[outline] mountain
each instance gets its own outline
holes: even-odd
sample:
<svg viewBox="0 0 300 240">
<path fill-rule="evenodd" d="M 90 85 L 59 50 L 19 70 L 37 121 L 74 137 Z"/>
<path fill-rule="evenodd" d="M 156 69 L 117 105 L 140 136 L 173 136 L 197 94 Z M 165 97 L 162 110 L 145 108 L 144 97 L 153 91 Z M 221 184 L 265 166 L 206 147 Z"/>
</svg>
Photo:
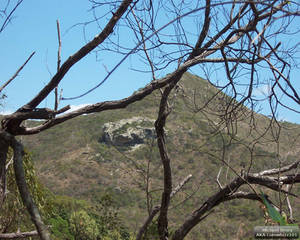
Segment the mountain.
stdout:
<svg viewBox="0 0 300 240">
<path fill-rule="evenodd" d="M 22 137 L 23 144 L 31 151 L 39 177 L 44 184 L 55 193 L 93 201 L 108 192 L 118 204 L 120 213 L 125 222 L 132 231 L 136 231 L 147 214 L 147 207 L 159 204 L 163 180 L 161 163 L 155 139 L 154 124 L 157 114 L 160 92 L 156 91 L 146 98 L 123 109 L 80 116 L 36 135 Z M 218 92 L 216 88 L 200 77 L 187 73 L 170 98 L 171 113 L 168 117 L 166 127 L 166 141 L 171 160 L 174 186 L 191 173 L 192 178 L 172 200 L 170 215 L 170 230 L 175 229 L 192 211 L 198 207 L 212 194 L 218 190 L 216 178 L 221 168 L 220 181 L 223 186 L 236 176 L 223 162 L 227 162 L 238 174 L 244 166 L 251 166 L 251 172 L 278 167 L 278 156 L 284 164 L 295 161 L 300 151 L 298 137 L 300 133 L 300 125 L 283 122 L 279 125 L 262 115 L 253 112 L 245 106 L 241 105 L 223 93 L 219 93 L 208 105 L 204 103 Z M 251 239 L 253 226 L 264 224 L 263 212 L 256 201 L 240 200 L 223 203 L 188 235 L 187 239 Z M 300 220 L 300 200 L 291 198 L 291 203 L 294 207 L 294 218 Z M 231 109 L 231 122 L 223 113 Z M 228 101 L 237 108 L 227 109 Z M 299 186 L 293 189 L 300 194 Z M 37 122 L 27 122 L 29 126 Z M 278 195 L 267 192 L 273 197 Z"/>
</svg>

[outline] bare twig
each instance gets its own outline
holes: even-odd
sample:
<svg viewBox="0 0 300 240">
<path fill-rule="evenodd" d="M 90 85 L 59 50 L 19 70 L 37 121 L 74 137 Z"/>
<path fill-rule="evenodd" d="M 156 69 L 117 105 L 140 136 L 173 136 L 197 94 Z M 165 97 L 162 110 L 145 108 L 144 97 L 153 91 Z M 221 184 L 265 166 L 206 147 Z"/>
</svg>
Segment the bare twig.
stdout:
<svg viewBox="0 0 300 240">
<path fill-rule="evenodd" d="M 0 33 L 4 30 L 7 25 L 11 20 L 12 16 L 19 6 L 23 1 L 24 0 L 18 0 L 18 1 L 14 7 L 7 16 L 4 21 L 0 29 Z"/>
<path fill-rule="evenodd" d="M 59 71 L 61 62 L 61 40 L 60 27 L 59 20 L 57 20 L 56 23 L 57 23 L 57 27 L 58 41 L 58 46 L 57 61 L 57 72 Z"/>
<path fill-rule="evenodd" d="M 293 211 L 289 198 L 288 194 L 284 195 L 286 196 L 287 204 L 289 212 L 289 221 L 293 222 L 294 220 L 293 215 Z M 288 192 L 290 192 L 292 185 L 287 185 L 286 190 Z"/>
<path fill-rule="evenodd" d="M 32 57 L 35 53 L 34 51 L 32 54 L 31 52 L 31 54 L 23 64 L 10 79 L 6 82 L 0 87 L 0 92 L 13 80 L 17 77 L 20 72 Z"/>
<path fill-rule="evenodd" d="M 192 177 L 192 174 L 190 174 L 182 180 L 173 190 L 170 195 L 171 198 L 175 196 L 177 192 L 179 192 L 182 188 L 183 186 L 187 184 L 188 180 L 189 182 Z"/>
<path fill-rule="evenodd" d="M 149 215 L 145 221 L 142 227 L 140 228 L 138 233 L 136 237 L 136 240 L 141 240 L 150 223 L 151 223 L 156 214 L 160 211 L 161 208 L 160 205 L 154 207 Z M 190 174 L 179 183 L 170 194 L 170 198 L 174 197 L 179 190 L 192 178 L 192 175 Z"/>
<path fill-rule="evenodd" d="M 59 72 L 61 61 L 61 40 L 60 29 L 59 20 L 57 20 L 57 25 L 58 41 L 58 45 L 57 62 L 57 72 Z M 58 94 L 58 88 L 56 85 L 55 90 L 55 103 L 54 110 L 56 111 L 58 108 L 59 101 Z"/>
<path fill-rule="evenodd" d="M 240 187 L 245 184 L 255 184 L 267 187 L 268 188 L 277 191 L 285 192 L 287 194 L 297 197 L 297 195 L 282 190 L 282 188 L 278 188 L 278 186 L 282 186 L 283 184 L 287 184 L 300 183 L 300 174 L 295 175 L 290 175 L 282 176 L 279 180 L 278 178 L 262 177 L 257 174 L 245 174 L 244 179 L 240 177 L 236 178 L 222 189 L 217 192 L 210 197 L 203 203 L 201 207 L 194 211 L 185 221 L 175 232 L 171 240 L 182 240 L 191 229 L 200 222 L 203 216 L 209 211 L 216 206 L 225 201 L 240 198 L 255 200 L 260 200 L 258 194 L 254 193 L 236 192 Z"/>
<path fill-rule="evenodd" d="M 220 189 L 222 189 L 223 188 L 219 180 L 220 175 L 222 170 L 222 167 L 220 167 L 217 177 L 216 181 Z"/>
<path fill-rule="evenodd" d="M 154 80 L 156 79 L 155 74 L 154 66 L 152 61 L 148 53 L 148 51 L 146 45 L 145 37 L 144 35 L 142 26 L 140 25 L 140 21 L 135 14 L 133 10 L 132 13 L 136 21 L 136 23 L 138 27 L 140 33 L 141 39 L 142 37 L 141 41 L 143 45 L 143 50 L 147 59 L 148 62 L 151 69 L 152 75 L 152 79 Z"/>
</svg>

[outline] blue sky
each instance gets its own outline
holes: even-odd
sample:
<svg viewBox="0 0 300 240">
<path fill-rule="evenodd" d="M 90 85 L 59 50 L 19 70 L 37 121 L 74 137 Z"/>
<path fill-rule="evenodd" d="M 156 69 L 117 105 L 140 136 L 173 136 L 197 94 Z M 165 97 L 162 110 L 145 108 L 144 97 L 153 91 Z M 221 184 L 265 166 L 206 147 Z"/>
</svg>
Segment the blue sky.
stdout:
<svg viewBox="0 0 300 240">
<path fill-rule="evenodd" d="M 0 60 L 0 67 L 1 84 L 12 76 L 19 67 L 34 50 L 36 53 L 32 59 L 13 82 L 6 88 L 5 93 L 8 97 L 5 101 L 4 108 L 0 109 L 3 112 L 10 112 L 15 110 L 27 102 L 38 93 L 41 88 L 47 83 L 56 70 L 57 60 L 57 50 L 58 44 L 57 39 L 56 20 L 59 19 L 60 23 L 62 38 L 62 62 L 81 47 L 85 42 L 83 26 L 79 25 L 70 29 L 75 24 L 92 20 L 93 16 L 90 10 L 91 4 L 85 0 L 62 1 L 58 0 L 46 1 L 25 0 L 17 10 L 13 20 L 0 36 L 1 49 Z M 80 99 L 69 101 L 61 101 L 60 107 L 70 104 L 75 106 L 102 101 L 120 99 L 129 96 L 134 91 L 148 83 L 151 79 L 151 75 L 128 70 L 133 67 L 141 66 L 139 62 L 134 59 L 129 58 L 127 62 L 121 65 L 103 85 L 95 91 Z M 79 95 L 97 84 L 105 77 L 106 71 L 112 69 L 121 58 L 111 53 L 103 55 L 100 53 L 97 57 L 98 61 L 95 61 L 96 57 L 95 54 L 90 54 L 82 61 L 76 64 L 66 76 L 59 87 L 63 90 L 63 97 L 71 97 Z M 296 114 L 280 108 L 279 119 L 300 123 L 300 114 Z M 262 99 L 269 92 L 269 86 L 265 83 L 253 92 Z M 96 35 L 98 31 L 94 26 L 87 26 L 85 34 L 89 39 Z M 54 96 L 50 95 L 42 104 L 40 107 L 47 107 L 52 108 L 54 103 Z M 299 71 L 295 70 L 292 74 L 292 80 L 299 90 L 299 83 L 297 83 L 299 76 Z M 192 72 L 201 76 L 202 72 L 193 67 Z M 270 114 L 264 104 L 262 104 L 263 113 Z M 285 103 L 289 105 L 294 104 L 286 98 Z M 217 77 L 224 77 L 224 72 L 220 72 Z"/>
<path fill-rule="evenodd" d="M 88 21 L 92 19 L 92 14 L 89 10 L 91 6 L 88 1 L 76 0 L 72 1 L 72 5 L 77 6 L 72 8 L 69 1 L 61 1 L 57 0 L 49 1 L 39 1 L 25 0 L 18 9 L 12 22 L 4 31 L 0 36 L 1 49 L 0 66 L 6 66 L 0 68 L 1 83 L 10 78 L 32 52 L 36 52 L 34 56 L 14 81 L 6 88 L 5 93 L 8 97 L 5 101 L 5 108 L 1 111 L 12 111 L 26 103 L 47 83 L 56 70 L 57 62 L 57 50 L 58 44 L 57 37 L 56 20 L 59 18 L 62 38 L 62 62 L 81 47 L 85 42 L 83 31 L 83 27 L 80 25 L 71 29 L 66 34 L 66 30 L 75 24 Z M 60 86 L 63 90 L 64 97 L 71 97 L 82 93 L 95 85 L 105 77 L 106 69 L 111 69 L 118 60 L 112 53 L 104 56 L 98 55 L 99 61 L 95 61 L 96 57 L 95 54 L 90 54 L 82 61 L 76 64 L 68 73 Z M 61 107 L 68 104 L 76 105 L 99 102 L 99 101 L 119 99 L 126 97 L 147 83 L 150 79 L 146 79 L 144 75 L 134 72 L 128 70 L 130 63 L 121 66 L 101 88 L 85 97 L 78 100 L 61 102 Z M 40 107 L 52 107 L 54 102 L 52 94 Z M 87 34 L 91 37 L 97 34 L 97 30 L 87 28 Z"/>
</svg>

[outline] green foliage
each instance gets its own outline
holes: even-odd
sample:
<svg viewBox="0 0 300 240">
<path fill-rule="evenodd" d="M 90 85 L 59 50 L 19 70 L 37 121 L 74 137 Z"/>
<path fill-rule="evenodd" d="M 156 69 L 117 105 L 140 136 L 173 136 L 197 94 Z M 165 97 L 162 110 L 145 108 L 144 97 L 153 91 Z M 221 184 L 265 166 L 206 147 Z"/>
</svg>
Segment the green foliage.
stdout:
<svg viewBox="0 0 300 240">
<path fill-rule="evenodd" d="M 113 231 L 108 231 L 108 233 L 104 236 L 101 237 L 101 240 L 133 240 L 135 239 L 133 235 L 131 235 L 127 232 L 120 232 L 116 230 L 111 230 Z"/>
<path fill-rule="evenodd" d="M 99 236 L 104 239 L 109 239 L 116 240 L 120 239 L 125 240 L 130 240 L 131 236 L 129 232 L 123 224 L 119 216 L 119 211 L 117 207 L 117 203 L 112 195 L 106 193 L 98 199 L 96 199 L 96 202 L 93 207 L 92 215 L 96 220 L 97 225 L 99 229 Z"/>
<path fill-rule="evenodd" d="M 78 240 L 96 240 L 98 235 L 99 235 L 99 230 L 95 220 L 89 216 L 87 212 L 83 210 L 78 210 L 80 211 L 75 211 L 71 214 L 70 219 L 70 229 L 75 238 L 73 239 Z"/>
<path fill-rule="evenodd" d="M 75 198 L 54 195 L 49 191 L 38 181 L 30 154 L 26 151 L 23 160 L 26 181 L 32 196 L 36 204 L 41 212 L 46 224 L 50 226 L 52 238 L 56 240 L 84 240 L 109 239 L 116 240 L 120 239 L 124 240 L 128 240 L 132 237 L 127 230 L 122 224 L 118 216 L 118 211 L 111 196 L 107 194 L 101 197 L 96 203 L 92 204 L 86 201 L 73 199 Z M 20 197 L 15 180 L 12 161 L 10 161 L 8 166 L 7 175 L 7 184 L 8 192 L 6 200 L 2 206 L 0 218 L 0 232 L 14 232 L 19 229 L 22 231 L 32 231 L 34 227 Z M 8 159 L 11 159 L 12 154 L 10 149 Z"/>
<path fill-rule="evenodd" d="M 124 232 L 120 232 L 116 230 L 111 230 L 113 231 L 108 231 L 106 235 L 101 238 L 101 240 L 133 240 L 135 239 L 133 235 L 128 234 L 130 233 L 127 233 L 127 231 L 125 235 Z"/>
<path fill-rule="evenodd" d="M 130 240 L 131 235 L 123 225 L 118 215 L 118 211 L 112 197 L 107 194 L 105 194 L 93 203 L 68 197 L 64 196 L 52 196 L 53 213 L 49 221 L 54 239 L 63 239 L 67 240 L 71 239 L 78 240 L 113 239 L 118 240 L 117 236 L 120 236 L 122 240 Z"/>
<path fill-rule="evenodd" d="M 120 233 L 117 231 L 109 231 L 106 236 L 103 237 L 102 240 L 123 240 Z"/>
<path fill-rule="evenodd" d="M 61 240 L 62 239 L 74 240 L 74 237 L 70 231 L 70 229 L 69 222 L 65 219 L 64 219 L 59 215 L 52 218 L 50 218 L 49 223 L 51 226 L 51 230 L 53 239 Z"/>
</svg>

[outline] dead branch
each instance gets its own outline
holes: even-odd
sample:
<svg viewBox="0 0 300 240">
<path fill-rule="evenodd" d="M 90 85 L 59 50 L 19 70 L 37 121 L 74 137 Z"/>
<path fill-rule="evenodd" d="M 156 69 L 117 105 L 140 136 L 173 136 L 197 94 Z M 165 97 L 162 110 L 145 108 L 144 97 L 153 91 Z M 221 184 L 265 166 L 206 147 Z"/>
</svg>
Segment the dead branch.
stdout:
<svg viewBox="0 0 300 240">
<path fill-rule="evenodd" d="M 262 176 L 273 175 L 275 174 L 287 172 L 298 167 L 300 163 L 300 160 L 298 160 L 293 163 L 289 165 L 279 168 L 271 169 L 262 171 L 258 173 L 258 176 Z"/>
<path fill-rule="evenodd" d="M 219 180 L 220 175 L 222 170 L 222 168 L 221 166 L 217 175 L 216 181 L 220 189 L 222 189 L 223 188 Z M 227 178 L 227 177 L 226 176 L 226 178 Z"/>
<path fill-rule="evenodd" d="M 238 189 L 243 185 L 248 183 L 257 185 L 264 186 L 275 191 L 280 191 L 295 197 L 299 197 L 297 195 L 290 193 L 286 191 L 283 191 L 282 186 L 288 184 L 300 183 L 300 174 L 294 175 L 287 175 L 280 178 L 261 177 L 257 174 L 245 174 L 244 179 L 240 177 L 236 178 L 222 189 L 210 197 L 203 203 L 201 207 L 194 211 L 185 221 L 175 232 L 171 240 L 182 240 L 192 228 L 200 222 L 203 216 L 213 208 L 225 201 L 240 198 L 260 201 L 258 195 L 254 193 L 237 192 Z M 277 186 L 281 186 L 280 188 Z"/>
<path fill-rule="evenodd" d="M 23 64 L 10 79 L 6 82 L 0 87 L 0 94 L 2 90 L 13 80 L 17 77 L 20 72 L 29 61 L 35 53 L 34 51 L 27 59 Z"/>
<path fill-rule="evenodd" d="M 57 72 L 59 71 L 61 62 L 61 38 L 60 29 L 59 20 L 57 20 L 57 25 L 58 41 L 58 45 L 57 62 Z M 55 90 L 55 99 L 54 110 L 56 111 L 58 108 L 59 101 L 58 94 L 58 88 L 56 85 Z"/>
<path fill-rule="evenodd" d="M 0 238 L 3 239 L 16 239 L 27 238 L 39 235 L 37 231 L 31 231 L 29 232 L 24 232 L 8 233 L 0 233 Z"/>
<path fill-rule="evenodd" d="M 160 206 L 155 206 L 152 210 L 150 214 L 147 218 L 142 227 L 140 228 L 138 233 L 136 237 L 136 240 L 141 240 L 149 225 L 152 221 L 153 219 L 160 210 Z"/>
<path fill-rule="evenodd" d="M 3 122 L 7 121 L 9 119 L 17 119 L 21 120 L 34 119 L 51 119 L 55 118 L 56 115 L 64 112 L 70 109 L 70 106 L 68 105 L 57 111 L 47 108 L 37 108 L 30 110 L 22 112 L 17 112 L 13 114 L 8 116 Z M 5 127 L 5 122 L 4 125 Z"/>
<path fill-rule="evenodd" d="M 33 109 L 44 100 L 47 95 L 56 87 L 63 78 L 67 72 L 71 69 L 72 66 L 83 58 L 105 40 L 113 31 L 113 29 L 122 16 L 127 10 L 129 6 L 132 2 L 132 0 L 123 0 L 121 4 L 117 10 L 113 15 L 103 30 L 97 35 L 96 35 L 94 39 L 89 42 L 74 54 L 67 59 L 62 65 L 57 73 L 53 77 L 47 85 L 29 102 L 22 107 Z"/>
<path fill-rule="evenodd" d="M 190 181 L 191 177 L 192 179 L 192 174 L 190 174 L 182 180 L 173 190 L 170 195 L 171 198 L 175 196 L 174 195 L 178 194 L 176 193 L 179 192 L 181 190 L 184 185 L 186 185 L 187 182 Z"/>
<path fill-rule="evenodd" d="M 290 202 L 288 194 L 286 194 L 285 197 L 286 197 L 287 205 L 289 212 L 289 221 L 292 222 L 294 221 L 293 215 L 293 211 L 292 206 Z M 289 192 L 291 191 L 292 185 L 287 184 L 286 187 L 286 191 Z"/>
</svg>

